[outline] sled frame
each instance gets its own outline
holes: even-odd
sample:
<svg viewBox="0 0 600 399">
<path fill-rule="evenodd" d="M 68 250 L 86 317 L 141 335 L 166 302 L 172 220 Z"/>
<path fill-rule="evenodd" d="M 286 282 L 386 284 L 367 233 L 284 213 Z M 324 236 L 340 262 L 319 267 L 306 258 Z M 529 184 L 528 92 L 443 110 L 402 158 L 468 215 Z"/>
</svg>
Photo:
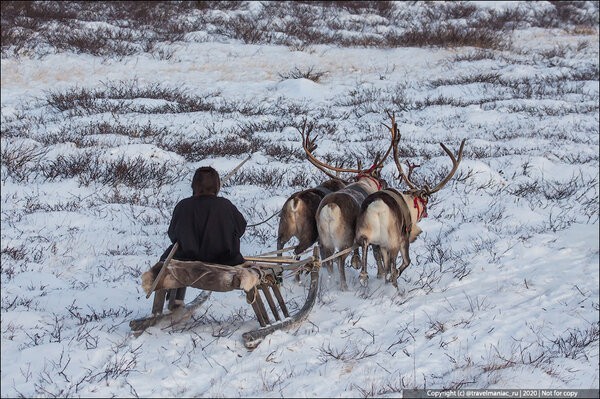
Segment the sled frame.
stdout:
<svg viewBox="0 0 600 399">
<path fill-rule="evenodd" d="M 247 303 L 251 305 L 260 327 L 242 334 L 245 347 L 249 349 L 255 349 L 264 338 L 275 331 L 293 328 L 305 320 L 312 309 L 316 300 L 319 286 L 319 273 L 321 264 L 318 249 L 315 245 L 313 249 L 313 255 L 303 260 L 298 260 L 293 258 L 271 257 L 248 257 L 249 264 L 261 271 L 261 277 L 259 283 L 246 292 Z M 184 306 L 175 307 L 175 300 L 177 288 L 159 289 L 153 291 L 152 315 L 129 321 L 130 328 L 138 335 L 148 328 L 157 324 L 164 320 L 169 320 L 172 326 L 190 318 L 198 308 L 208 300 L 213 291 L 203 289 L 196 298 Z M 297 273 L 310 273 L 310 283 L 306 300 L 302 308 L 294 314 L 290 314 L 280 289 L 282 274 L 286 270 L 293 270 Z M 167 293 L 169 291 L 168 312 L 163 313 Z M 160 271 L 162 277 L 167 269 L 164 264 Z M 153 285 L 154 289 L 160 282 L 158 276 Z"/>
</svg>

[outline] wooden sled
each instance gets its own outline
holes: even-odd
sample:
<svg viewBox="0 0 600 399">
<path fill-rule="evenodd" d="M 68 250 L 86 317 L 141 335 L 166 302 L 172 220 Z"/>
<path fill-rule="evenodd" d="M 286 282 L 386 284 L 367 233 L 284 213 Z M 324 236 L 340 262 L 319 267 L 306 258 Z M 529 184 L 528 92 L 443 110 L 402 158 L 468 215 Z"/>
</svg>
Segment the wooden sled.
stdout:
<svg viewBox="0 0 600 399">
<path fill-rule="evenodd" d="M 150 316 L 133 320 L 129 324 L 134 333 L 141 333 L 147 328 L 167 319 L 173 325 L 189 318 L 210 296 L 213 291 L 224 292 L 235 290 L 243 290 L 246 294 L 246 299 L 253 309 L 260 327 L 242 334 L 245 346 L 250 349 L 254 348 L 267 336 L 275 331 L 295 327 L 307 317 L 313 306 L 317 296 L 321 263 L 318 254 L 318 248 L 314 247 L 312 256 L 302 260 L 282 257 L 246 257 L 246 263 L 235 266 L 228 266 L 195 261 L 184 261 L 172 260 L 170 255 L 164 262 L 159 262 L 141 276 L 146 285 L 151 280 L 153 285 L 145 287 L 148 297 L 154 292 L 152 311 Z M 310 284 L 306 300 L 302 308 L 291 315 L 279 288 L 285 270 L 293 270 L 298 273 L 303 272 L 310 274 Z M 203 290 L 194 300 L 184 306 L 176 307 L 175 296 L 177 288 L 191 287 Z M 167 291 L 169 291 L 168 313 L 163 313 Z"/>
</svg>

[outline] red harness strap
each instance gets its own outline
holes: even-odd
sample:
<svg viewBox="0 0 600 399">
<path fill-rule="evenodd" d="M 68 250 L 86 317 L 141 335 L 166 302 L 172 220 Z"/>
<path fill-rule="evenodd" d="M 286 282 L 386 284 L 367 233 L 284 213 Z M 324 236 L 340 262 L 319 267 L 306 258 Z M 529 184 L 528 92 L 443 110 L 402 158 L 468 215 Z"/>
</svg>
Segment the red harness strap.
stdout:
<svg viewBox="0 0 600 399">
<path fill-rule="evenodd" d="M 372 180 L 376 185 L 378 190 L 381 190 L 382 186 L 379 180 L 372 176 L 368 174 L 364 173 L 361 173 L 357 175 L 356 180 L 357 181 L 361 179 L 362 178 L 368 178 Z"/>
<path fill-rule="evenodd" d="M 372 172 L 373 172 L 377 164 L 373 164 L 369 169 L 364 172 L 359 173 L 356 177 L 355 180 L 357 181 L 364 177 L 371 179 L 375 183 L 378 190 L 381 190 L 382 188 L 381 182 L 379 180 L 372 176 Z"/>
<path fill-rule="evenodd" d="M 420 197 L 415 197 L 413 203 L 415 209 L 416 207 L 417 211 L 417 220 L 427 217 L 427 212 L 426 207 L 427 201 Z M 419 206 L 423 207 L 422 208 L 421 210 Z"/>
</svg>

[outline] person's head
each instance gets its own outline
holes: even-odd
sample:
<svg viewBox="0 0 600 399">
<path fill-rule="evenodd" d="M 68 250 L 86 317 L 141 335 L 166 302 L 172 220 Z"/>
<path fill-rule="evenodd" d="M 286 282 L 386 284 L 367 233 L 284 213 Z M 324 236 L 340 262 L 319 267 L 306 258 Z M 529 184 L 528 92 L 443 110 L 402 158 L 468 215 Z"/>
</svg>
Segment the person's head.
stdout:
<svg viewBox="0 0 600 399">
<path fill-rule="evenodd" d="M 218 172 L 214 168 L 210 167 L 201 167 L 196 170 L 193 178 L 191 188 L 192 186 L 193 194 L 194 196 L 199 195 L 217 195 L 220 190 L 220 178 Z"/>
</svg>

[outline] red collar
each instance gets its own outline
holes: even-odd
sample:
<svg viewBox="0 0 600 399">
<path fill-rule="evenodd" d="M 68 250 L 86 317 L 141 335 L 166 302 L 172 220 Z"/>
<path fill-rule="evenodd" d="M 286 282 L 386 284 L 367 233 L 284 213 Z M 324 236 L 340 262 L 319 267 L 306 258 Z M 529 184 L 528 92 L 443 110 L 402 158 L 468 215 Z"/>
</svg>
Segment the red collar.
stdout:
<svg viewBox="0 0 600 399">
<path fill-rule="evenodd" d="M 414 199 L 413 204 L 417 211 L 417 221 L 423 218 L 427 217 L 427 211 L 426 207 L 427 201 L 420 197 L 414 197 Z M 420 209 L 420 205 L 421 207 L 423 209 Z"/>
</svg>

